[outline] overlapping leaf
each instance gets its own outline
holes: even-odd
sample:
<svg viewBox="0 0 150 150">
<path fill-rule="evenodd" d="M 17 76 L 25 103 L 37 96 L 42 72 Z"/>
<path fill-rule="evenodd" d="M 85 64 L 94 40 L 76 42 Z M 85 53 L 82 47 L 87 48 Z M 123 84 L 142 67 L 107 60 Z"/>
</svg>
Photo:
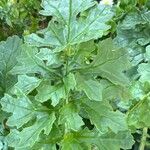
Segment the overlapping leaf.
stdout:
<svg viewBox="0 0 150 150">
<path fill-rule="evenodd" d="M 15 88 L 20 89 L 23 93 L 27 95 L 33 90 L 37 87 L 38 87 L 41 81 L 41 80 L 35 77 L 31 77 L 26 75 L 19 75 L 18 78 L 18 82 L 17 82 L 12 90 L 12 92 L 15 92 Z"/>
<path fill-rule="evenodd" d="M 48 150 L 46 149 L 54 150 L 58 149 L 67 150 L 85 150 L 89 149 L 110 150 L 131 149 L 134 140 L 128 130 L 125 114 L 113 108 L 109 100 L 123 98 L 122 94 L 127 88 L 130 82 L 124 72 L 130 67 L 127 51 L 115 45 L 111 38 L 102 41 L 101 37 L 108 34 L 110 27 L 109 22 L 113 15 L 110 7 L 99 4 L 92 0 L 43 0 L 42 5 L 43 9 L 40 13 L 45 16 L 52 16 L 47 28 L 32 34 L 25 37 L 25 43 L 22 47 L 20 56 L 18 48 L 14 48 L 15 58 L 8 54 L 9 57 L 4 64 L 8 62 L 8 69 L 1 69 L 4 65 L 0 66 L 0 73 L 4 70 L 7 75 L 7 71 L 12 74 L 18 75 L 18 81 L 9 92 L 5 94 L 1 101 L 2 110 L 8 112 L 9 116 L 6 123 L 8 127 L 12 128 L 6 138 L 9 146 L 17 150 L 27 149 L 28 150 Z M 146 100 L 139 109 L 138 119 L 142 117 L 141 121 L 144 125 L 148 126 L 145 122 L 147 118 L 142 115 L 146 112 L 142 109 L 145 105 L 149 106 L 149 101 Z M 126 28 L 129 26 L 141 24 L 141 20 L 135 24 L 133 18 Z M 0 45 L 7 47 L 10 40 L 12 45 L 13 41 L 9 39 Z M 130 117 L 137 113 L 133 111 L 132 115 L 128 115 L 128 122 L 131 126 Z M 139 72 L 141 75 L 141 82 L 146 73 L 142 74 L 139 67 Z M 92 126 L 93 130 L 87 130 L 88 126 Z M 142 43 L 141 37 L 137 43 Z M 19 46 L 19 39 L 15 37 Z M 10 63 L 8 59 L 13 58 Z M 146 18 L 144 24 L 148 21 Z M 85 120 L 90 121 L 87 124 Z M 147 44 L 147 41 L 142 45 Z M 148 79 L 148 72 L 146 79 Z"/>
<path fill-rule="evenodd" d="M 87 79 L 83 76 L 78 74 L 76 77 L 78 78 L 76 79 L 78 84 L 77 89 L 81 91 L 83 90 L 85 92 L 89 99 L 97 101 L 101 101 L 102 99 L 102 88 L 101 84 L 97 81 L 93 79 L 94 80 L 90 79 Z"/>
<path fill-rule="evenodd" d="M 10 146 L 14 147 L 19 150 L 19 149 L 23 149 L 28 148 L 26 149 L 31 149 L 34 144 L 39 140 L 40 133 L 44 130 L 44 132 L 47 136 L 49 134 L 52 128 L 52 126 L 55 120 L 55 116 L 53 112 L 51 115 L 44 114 L 43 116 L 43 114 L 37 118 L 36 122 L 31 126 L 25 128 L 20 132 L 16 130 L 11 132 L 8 136 L 7 139 Z"/>
<path fill-rule="evenodd" d="M 12 113 L 12 115 L 8 118 L 7 125 L 12 127 L 16 126 L 18 129 L 30 121 L 32 121 L 35 119 L 36 119 L 35 124 L 33 121 L 33 124 L 28 127 L 25 127 L 22 131 L 18 133 L 19 142 L 16 144 L 15 145 L 16 148 L 21 148 L 29 146 L 32 147 L 38 139 L 39 135 L 44 129 L 44 133 L 47 135 L 50 133 L 52 126 L 55 120 L 55 116 L 54 112 L 51 112 L 51 114 L 47 113 L 44 107 L 40 106 L 41 105 L 37 106 L 30 101 L 27 96 L 26 96 L 20 91 L 18 91 L 17 94 L 17 98 L 13 98 L 13 97 L 7 94 L 5 94 L 5 95 L 1 100 L 2 109 L 8 112 Z M 10 145 L 12 144 L 11 142 Z"/>
<path fill-rule="evenodd" d="M 147 59 L 148 63 L 143 63 L 139 65 L 138 70 L 138 71 L 141 76 L 140 80 L 142 83 L 146 82 L 150 82 L 150 45 L 146 47 L 146 55 L 145 53 L 146 57 L 146 61 Z"/>
<path fill-rule="evenodd" d="M 138 67 L 138 72 L 140 76 L 138 83 L 141 84 L 140 91 L 141 89 L 140 96 L 138 99 L 138 101 L 134 107 L 129 110 L 128 115 L 128 123 L 131 127 L 135 128 L 148 127 L 150 126 L 150 121 L 149 117 L 150 113 L 150 100 L 149 96 L 150 82 L 150 50 L 148 45 L 146 48 L 145 60 L 147 61 L 145 63 L 141 63 Z M 134 96 L 137 97 L 137 94 Z"/>
<path fill-rule="evenodd" d="M 49 117 L 49 115 L 41 116 L 36 120 L 35 124 L 29 127 L 23 129 L 19 134 L 20 139 L 18 144 L 14 147 L 20 147 L 18 148 L 24 147 L 28 147 L 26 146 L 32 147 L 36 142 L 37 141 L 38 141 L 39 136 L 42 130 L 43 131 L 44 129 L 44 133 L 47 135 L 49 134 L 52 128 L 52 126 L 55 120 L 55 116 L 53 112 Z"/>
<path fill-rule="evenodd" d="M 59 103 L 60 100 L 66 97 L 65 93 L 65 89 L 63 84 L 59 84 L 54 86 L 51 86 L 51 83 L 47 81 L 43 81 L 37 89 L 38 91 L 38 93 L 35 98 L 36 98 L 36 100 L 42 103 L 43 102 L 50 100 L 52 101 L 52 105 L 55 106 Z"/>
<path fill-rule="evenodd" d="M 117 134 L 111 133 L 112 132 L 102 135 L 101 136 L 96 133 L 90 131 L 86 129 L 79 132 L 73 133 L 68 133 L 65 137 L 62 144 L 62 149 L 65 150 L 72 150 L 77 149 L 75 150 L 80 150 L 97 147 L 100 150 L 109 150 L 111 149 L 116 150 L 120 150 L 120 148 L 124 148 L 129 149 L 131 148 L 133 143 L 133 139 L 131 135 L 128 131 L 124 132 L 120 132 L 116 135 Z"/>
<path fill-rule="evenodd" d="M 88 101 L 83 101 L 83 102 L 82 106 L 87 113 L 91 121 L 96 127 L 100 132 L 106 132 L 110 129 L 114 132 L 116 133 L 120 131 L 127 130 L 127 124 L 126 119 L 124 114 L 118 111 L 114 112 L 112 108 L 108 103 L 104 101 L 105 102 Z"/>
<path fill-rule="evenodd" d="M 15 36 L 11 37 L 9 37 L 5 42 L 1 42 L 0 45 L 0 96 L 2 91 L 3 93 L 6 89 L 6 91 L 14 84 L 16 80 L 15 76 L 14 76 L 9 72 L 13 69 L 17 62 L 16 57 L 20 55 L 21 51 L 21 47 L 22 41 L 19 37 Z"/>
<path fill-rule="evenodd" d="M 14 74 L 19 74 L 34 73 L 41 73 L 41 74 L 45 73 L 45 68 L 46 70 L 44 62 L 39 58 L 36 56 L 38 53 L 38 49 L 34 47 L 26 46 L 28 45 L 23 45 L 22 48 L 23 49 L 21 54 L 22 55 L 18 57 L 17 55 L 17 59 L 18 63 L 17 65 L 11 72 Z"/>
<path fill-rule="evenodd" d="M 66 130 L 71 130 L 78 131 L 84 124 L 81 117 L 78 115 L 78 113 L 77 109 L 75 105 L 70 103 L 70 104 L 65 105 L 60 111 L 60 115 L 59 122 L 61 124 L 65 124 Z"/>
<path fill-rule="evenodd" d="M 143 59 L 144 46 L 145 46 L 150 43 L 149 32 L 150 28 L 149 24 L 150 16 L 150 11 L 149 11 L 141 10 L 143 11 L 138 11 L 132 12 L 127 15 L 123 21 L 122 23 L 121 21 L 117 28 L 117 35 L 116 40 L 118 44 L 124 47 L 128 48 L 128 49 L 130 53 L 131 58 L 133 65 L 136 65 L 140 63 Z"/>
<path fill-rule="evenodd" d="M 74 75 L 70 73 L 71 74 L 68 74 L 65 78 L 64 76 L 63 83 L 60 83 L 56 85 L 51 85 L 51 82 L 47 81 L 47 80 L 42 82 L 38 88 L 37 89 L 38 93 L 35 98 L 36 98 L 36 100 L 40 102 L 44 102 L 50 100 L 52 101 L 52 105 L 55 106 L 58 104 L 61 99 L 65 99 L 70 91 L 74 89 L 76 85 L 76 83 Z"/>
<path fill-rule="evenodd" d="M 132 127 L 133 129 L 137 128 L 141 128 L 148 127 L 150 126 L 150 121 L 149 117 L 150 113 L 150 98 L 149 96 L 147 97 L 147 96 L 145 97 L 141 100 L 130 110 L 129 109 L 128 116 L 128 125 Z"/>
<path fill-rule="evenodd" d="M 124 86 L 130 83 L 128 79 L 123 72 L 130 66 L 129 63 L 128 55 L 127 51 L 123 49 L 116 46 L 111 39 L 107 39 L 99 43 L 98 53 L 91 64 L 86 67 L 84 68 L 86 69 L 81 69 L 81 71 L 84 75 L 85 73 L 98 75 L 102 77 L 107 79 L 116 85 L 119 85 Z"/>
</svg>

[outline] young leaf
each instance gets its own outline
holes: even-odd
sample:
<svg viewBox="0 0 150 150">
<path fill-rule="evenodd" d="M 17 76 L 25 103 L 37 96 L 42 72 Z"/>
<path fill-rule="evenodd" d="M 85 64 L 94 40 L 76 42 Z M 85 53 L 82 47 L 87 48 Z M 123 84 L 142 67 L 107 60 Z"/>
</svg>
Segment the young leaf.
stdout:
<svg viewBox="0 0 150 150">
<path fill-rule="evenodd" d="M 66 104 L 65 106 L 61 108 L 60 113 L 59 124 L 64 124 L 66 129 L 67 130 L 71 130 L 78 131 L 84 124 L 81 117 L 79 116 L 76 106 L 74 104 L 70 103 L 71 104 Z"/>
<path fill-rule="evenodd" d="M 78 83 L 77 88 L 77 89 L 82 91 L 82 90 L 86 93 L 87 97 L 91 100 L 100 101 L 102 100 L 102 89 L 101 85 L 98 81 L 90 79 L 89 80 L 87 79 L 83 76 L 78 74 L 76 77 L 77 83 Z"/>
<path fill-rule="evenodd" d="M 74 90 L 74 89 L 76 86 L 76 80 L 74 74 L 70 73 L 68 75 L 64 77 L 63 82 L 64 80 L 64 85 L 66 94 L 67 94 L 71 91 L 69 90 Z"/>
<path fill-rule="evenodd" d="M 62 99 L 66 97 L 65 93 L 65 89 L 63 84 L 60 84 L 52 86 L 50 82 L 46 81 L 43 81 L 37 89 L 38 93 L 35 98 L 38 101 L 42 103 L 50 99 L 51 99 L 53 107 L 54 106 L 56 106 L 59 102 Z"/>
<path fill-rule="evenodd" d="M 60 59 L 59 55 L 61 55 L 59 53 L 55 53 L 51 50 L 47 48 L 41 48 L 39 54 L 38 52 L 37 57 L 44 61 L 45 61 L 47 67 L 48 66 L 55 67 L 59 66 L 61 62 L 60 62 L 59 58 Z"/>
<path fill-rule="evenodd" d="M 14 89 L 16 88 L 21 90 L 21 91 L 27 95 L 28 94 L 37 87 L 38 87 L 41 81 L 41 80 L 35 77 L 30 77 L 26 75 L 19 75 L 18 78 L 18 82 L 15 84 Z"/>
</svg>

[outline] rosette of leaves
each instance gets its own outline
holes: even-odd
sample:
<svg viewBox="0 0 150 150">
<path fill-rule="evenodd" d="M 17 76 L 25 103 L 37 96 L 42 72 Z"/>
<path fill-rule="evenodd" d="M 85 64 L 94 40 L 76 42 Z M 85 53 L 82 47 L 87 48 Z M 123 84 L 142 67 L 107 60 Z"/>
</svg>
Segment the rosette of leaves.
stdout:
<svg viewBox="0 0 150 150">
<path fill-rule="evenodd" d="M 9 71 L 10 73 L 18 76 L 18 81 L 5 95 L 1 100 L 2 110 L 8 112 L 9 116 L 6 123 L 11 132 L 7 135 L 6 140 L 9 146 L 17 150 L 23 149 L 36 150 L 34 149 L 48 150 L 46 149 L 54 150 L 58 149 L 67 150 L 85 150 L 89 149 L 110 150 L 130 149 L 134 142 L 131 134 L 128 128 L 125 114 L 119 111 L 114 109 L 110 102 L 117 98 L 122 99 L 127 96 L 124 91 L 126 91 L 130 80 L 125 76 L 124 71 L 128 69 L 129 65 L 127 52 L 114 44 L 112 39 L 108 39 L 98 42 L 94 41 L 109 33 L 110 26 L 108 25 L 113 15 L 111 8 L 101 5 L 91 0 L 74 0 L 43 0 L 42 5 L 43 9 L 40 13 L 45 16 L 52 16 L 52 19 L 49 23 L 47 28 L 43 30 L 25 37 L 25 44 L 23 44 L 21 53 L 17 58 L 17 63 L 15 67 Z M 111 90 L 111 94 L 107 93 Z"/>
</svg>

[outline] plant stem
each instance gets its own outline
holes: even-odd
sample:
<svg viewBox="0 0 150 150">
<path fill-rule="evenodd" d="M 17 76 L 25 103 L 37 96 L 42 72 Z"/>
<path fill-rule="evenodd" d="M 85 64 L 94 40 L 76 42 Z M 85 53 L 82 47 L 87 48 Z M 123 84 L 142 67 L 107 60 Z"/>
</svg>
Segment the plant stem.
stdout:
<svg viewBox="0 0 150 150">
<path fill-rule="evenodd" d="M 144 150 L 146 143 L 147 134 L 148 128 L 146 126 L 144 129 L 143 127 L 143 132 L 140 145 L 139 150 Z"/>
</svg>

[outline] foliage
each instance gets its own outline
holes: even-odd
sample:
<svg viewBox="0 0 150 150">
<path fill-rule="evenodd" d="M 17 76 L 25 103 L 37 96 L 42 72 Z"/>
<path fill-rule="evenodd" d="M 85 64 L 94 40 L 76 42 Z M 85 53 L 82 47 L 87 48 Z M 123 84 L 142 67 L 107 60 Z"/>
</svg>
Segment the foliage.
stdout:
<svg viewBox="0 0 150 150">
<path fill-rule="evenodd" d="M 36 31 L 39 27 L 39 23 L 38 22 L 43 19 L 39 16 L 38 17 L 38 12 L 40 8 L 40 1 L 38 0 L 29 0 L 31 1 L 25 0 L 1 0 L 0 3 L 0 27 L 1 27 L 0 31 L 2 34 L 0 35 L 0 39 L 1 39 L 5 38 L 10 35 L 17 34 L 21 36 L 24 33 L 32 32 Z M 5 30 L 7 32 L 2 32 Z"/>
<path fill-rule="evenodd" d="M 75 0 L 43 0 L 41 4 L 42 8 L 40 14 L 45 18 L 51 18 L 47 26 L 36 32 L 24 36 L 23 39 L 16 36 L 8 37 L 6 41 L 0 42 L 0 95 L 1 113 L 0 117 L 1 121 L 0 149 L 31 150 L 56 150 L 60 149 L 65 150 L 110 150 L 131 149 L 137 147 L 138 138 L 137 133 L 141 137 L 140 150 L 147 148 L 149 144 L 147 138 L 150 125 L 150 72 L 150 47 L 149 28 L 150 12 L 146 1 L 135 0 L 131 1 L 125 0 L 111 6 L 91 0 Z M 24 17 L 18 18 L 16 14 L 10 15 L 2 9 L 2 17 L 10 27 L 16 24 L 23 24 L 24 30 Z M 19 11 L 17 13 L 31 16 L 33 9 L 39 9 L 40 5 L 34 5 L 34 1 L 29 2 L 25 1 L 19 2 L 13 1 L 12 14 L 16 5 L 21 9 L 20 3 L 24 4 L 31 5 L 31 13 Z M 39 17 L 34 18 L 39 22 Z"/>
</svg>

